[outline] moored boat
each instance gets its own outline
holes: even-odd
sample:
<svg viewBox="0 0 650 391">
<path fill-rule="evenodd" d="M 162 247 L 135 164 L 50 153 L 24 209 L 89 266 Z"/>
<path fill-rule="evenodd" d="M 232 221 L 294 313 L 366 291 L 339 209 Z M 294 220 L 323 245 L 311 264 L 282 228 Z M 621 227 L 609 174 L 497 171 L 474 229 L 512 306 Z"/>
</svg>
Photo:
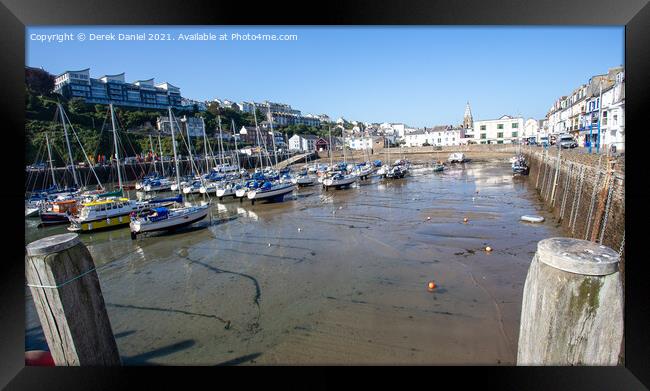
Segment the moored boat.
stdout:
<svg viewBox="0 0 650 391">
<path fill-rule="evenodd" d="M 187 226 L 204 219 L 207 215 L 209 210 L 209 204 L 204 205 L 175 208 L 157 207 L 138 215 L 134 213 L 130 217 L 130 222 L 131 238 L 136 239 L 137 235 L 149 232 L 174 230 L 183 227 Z"/>
<path fill-rule="evenodd" d="M 460 152 L 454 152 L 449 155 L 448 160 L 451 163 L 463 163 L 467 161 L 466 157 L 465 157 L 464 153 Z"/>
<path fill-rule="evenodd" d="M 257 188 L 249 190 L 246 195 L 253 203 L 257 200 L 266 199 L 272 199 L 276 200 L 281 201 L 285 195 L 291 193 L 295 189 L 295 185 L 291 183 L 276 183 L 266 182 Z"/>
<path fill-rule="evenodd" d="M 322 183 L 326 191 L 331 187 L 337 188 L 338 189 L 349 186 L 353 183 L 356 182 L 359 177 L 355 174 L 348 174 L 346 175 L 339 172 L 335 174 L 328 178 L 323 179 Z"/>
</svg>

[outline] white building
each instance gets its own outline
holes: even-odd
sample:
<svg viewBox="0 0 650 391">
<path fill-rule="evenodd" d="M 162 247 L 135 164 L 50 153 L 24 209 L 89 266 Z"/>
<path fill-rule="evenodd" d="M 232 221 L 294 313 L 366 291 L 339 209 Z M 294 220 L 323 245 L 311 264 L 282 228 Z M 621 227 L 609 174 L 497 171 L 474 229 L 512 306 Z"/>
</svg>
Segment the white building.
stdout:
<svg viewBox="0 0 650 391">
<path fill-rule="evenodd" d="M 523 129 L 522 137 L 526 138 L 533 137 L 538 137 L 540 130 L 539 125 L 539 121 L 532 118 L 529 118 L 525 123 Z"/>
<path fill-rule="evenodd" d="M 314 135 L 302 135 L 294 134 L 289 140 L 289 150 L 296 151 L 314 151 L 316 148 L 315 144 L 318 139 L 318 137 Z"/>
<path fill-rule="evenodd" d="M 345 138 L 345 143 L 348 148 L 355 150 L 364 150 L 373 148 L 373 138 L 369 136 L 365 136 L 361 137 L 353 137 Z"/>
<path fill-rule="evenodd" d="M 523 117 L 516 117 L 505 115 L 498 119 L 486 120 L 480 120 L 474 121 L 474 142 L 481 144 L 498 144 L 511 143 L 518 140 L 522 137 L 522 133 L 524 125 Z"/>
<path fill-rule="evenodd" d="M 429 129 L 418 130 L 405 134 L 403 138 L 405 147 L 417 147 L 429 145 L 432 146 L 456 146 L 462 143 L 461 139 L 463 139 L 465 130 L 464 128 L 454 128 L 451 126 L 436 126 L 435 128 Z"/>
<path fill-rule="evenodd" d="M 187 137 L 188 133 L 190 137 L 203 137 L 204 133 L 204 123 L 200 117 L 191 117 L 183 116 L 182 118 L 174 120 L 174 131 L 177 133 L 182 132 L 183 137 Z M 167 134 L 171 134 L 171 129 L 169 125 L 169 116 L 159 116 L 157 120 L 157 129 L 163 133 Z"/>
</svg>

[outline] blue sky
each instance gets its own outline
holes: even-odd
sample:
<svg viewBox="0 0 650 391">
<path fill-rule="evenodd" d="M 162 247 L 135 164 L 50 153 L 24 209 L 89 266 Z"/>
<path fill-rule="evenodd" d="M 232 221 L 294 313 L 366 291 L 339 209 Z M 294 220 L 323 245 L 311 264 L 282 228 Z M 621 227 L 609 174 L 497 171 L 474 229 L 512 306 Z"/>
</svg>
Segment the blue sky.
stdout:
<svg viewBox="0 0 650 391">
<path fill-rule="evenodd" d="M 567 94 L 594 75 L 605 73 L 608 68 L 624 64 L 624 28 L 619 26 L 577 27 L 482 27 L 478 26 L 366 27 L 234 26 L 140 27 L 124 26 L 42 27 L 28 27 L 26 38 L 26 65 L 44 68 L 52 73 L 90 68 L 92 77 L 125 72 L 127 82 L 154 77 L 156 82 L 168 81 L 179 87 L 184 97 L 201 100 L 220 98 L 261 101 L 266 99 L 289 104 L 303 112 L 373 122 L 404 122 L 414 127 L 461 123 L 466 101 L 470 102 L 474 119 L 493 119 L 508 114 L 541 119 L 557 97 Z M 142 32 L 171 34 L 173 41 L 88 41 L 42 42 L 31 40 L 32 34 L 78 33 L 129 34 Z M 297 34 L 297 41 L 178 41 L 178 34 L 192 34 L 198 32 L 256 34 Z"/>
</svg>

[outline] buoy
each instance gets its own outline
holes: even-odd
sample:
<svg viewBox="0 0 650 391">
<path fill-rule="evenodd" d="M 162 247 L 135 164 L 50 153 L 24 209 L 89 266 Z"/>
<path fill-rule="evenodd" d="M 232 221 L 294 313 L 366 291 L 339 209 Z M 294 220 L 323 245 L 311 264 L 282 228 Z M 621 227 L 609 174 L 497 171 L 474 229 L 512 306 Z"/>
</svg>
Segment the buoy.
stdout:
<svg viewBox="0 0 650 391">
<path fill-rule="evenodd" d="M 342 205 L 341 207 L 340 205 L 338 209 L 341 210 L 342 209 Z"/>
<path fill-rule="evenodd" d="M 431 220 L 431 217 L 427 217 L 427 220 Z"/>
<path fill-rule="evenodd" d="M 485 249 L 485 251 L 490 252 L 492 251 L 492 248 L 489 246 L 488 245 Z"/>
<path fill-rule="evenodd" d="M 300 228 L 298 228 L 298 230 L 300 233 L 302 229 Z"/>
<path fill-rule="evenodd" d="M 436 284 L 432 281 L 431 280 L 428 284 L 428 291 L 432 291 L 436 288 Z"/>
<path fill-rule="evenodd" d="M 464 217 L 463 222 L 466 223 L 468 222 L 468 218 L 466 217 Z"/>
<path fill-rule="evenodd" d="M 271 247 L 271 243 L 268 243 L 268 247 Z"/>
</svg>

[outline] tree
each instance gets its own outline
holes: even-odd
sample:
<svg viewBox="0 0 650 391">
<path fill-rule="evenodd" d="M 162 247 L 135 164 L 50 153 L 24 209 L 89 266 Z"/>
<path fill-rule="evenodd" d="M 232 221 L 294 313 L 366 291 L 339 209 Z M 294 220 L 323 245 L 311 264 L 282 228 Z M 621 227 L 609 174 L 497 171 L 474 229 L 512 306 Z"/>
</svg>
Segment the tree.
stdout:
<svg viewBox="0 0 650 391">
<path fill-rule="evenodd" d="M 27 88 L 35 92 L 40 95 L 50 95 L 54 87 L 54 76 L 42 69 L 34 68 L 25 68 L 25 80 Z"/>
</svg>

